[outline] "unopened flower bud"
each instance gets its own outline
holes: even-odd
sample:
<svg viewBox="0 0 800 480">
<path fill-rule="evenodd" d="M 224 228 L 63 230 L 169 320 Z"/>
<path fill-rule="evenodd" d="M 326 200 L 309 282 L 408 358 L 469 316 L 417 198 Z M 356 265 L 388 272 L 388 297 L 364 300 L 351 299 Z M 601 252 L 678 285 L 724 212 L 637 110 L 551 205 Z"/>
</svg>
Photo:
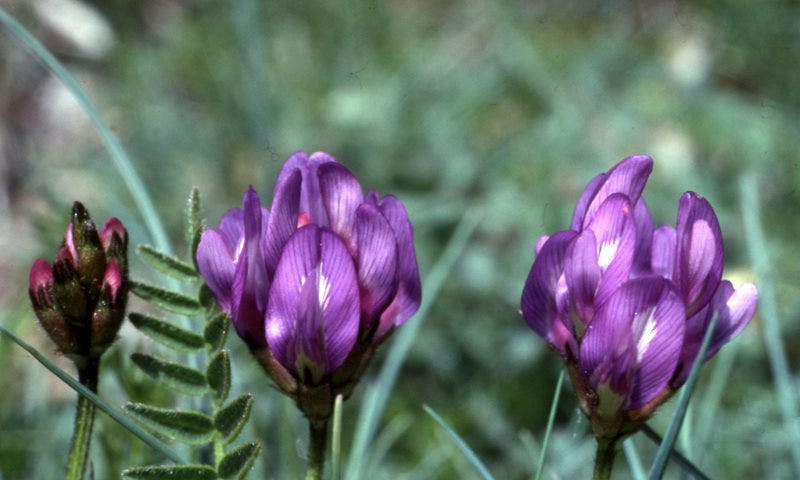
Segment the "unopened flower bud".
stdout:
<svg viewBox="0 0 800 480">
<path fill-rule="evenodd" d="M 31 268 L 29 293 L 34 310 L 43 327 L 62 353 L 68 355 L 77 362 L 99 357 L 114 341 L 124 316 L 127 297 L 127 234 L 121 222 L 115 218 L 108 219 L 99 234 L 85 207 L 79 202 L 75 202 L 72 209 L 71 221 L 52 268 L 45 260 L 36 260 Z"/>
</svg>

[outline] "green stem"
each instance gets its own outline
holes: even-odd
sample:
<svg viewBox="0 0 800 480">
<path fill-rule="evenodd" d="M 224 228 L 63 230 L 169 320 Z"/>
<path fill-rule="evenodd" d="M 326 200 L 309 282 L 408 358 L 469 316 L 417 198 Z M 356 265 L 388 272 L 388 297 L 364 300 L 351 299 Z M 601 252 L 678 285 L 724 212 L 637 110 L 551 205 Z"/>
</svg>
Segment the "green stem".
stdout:
<svg viewBox="0 0 800 480">
<path fill-rule="evenodd" d="M 617 453 L 618 440 L 616 439 L 597 438 L 597 446 L 593 479 L 596 480 L 606 480 L 610 479 L 613 468 L 613 464 Z"/>
<path fill-rule="evenodd" d="M 95 405 L 86 397 L 80 394 L 77 405 L 72 440 L 65 477 L 68 480 L 80 480 L 84 478 L 89 456 L 91 437 L 95 412 Z M 78 371 L 80 383 L 96 394 L 97 388 L 99 360 L 90 359 L 86 365 Z"/>
<path fill-rule="evenodd" d="M 309 421 L 309 454 L 308 467 L 306 475 L 306 480 L 321 480 L 323 476 L 328 430 L 328 420 L 320 422 Z"/>
</svg>

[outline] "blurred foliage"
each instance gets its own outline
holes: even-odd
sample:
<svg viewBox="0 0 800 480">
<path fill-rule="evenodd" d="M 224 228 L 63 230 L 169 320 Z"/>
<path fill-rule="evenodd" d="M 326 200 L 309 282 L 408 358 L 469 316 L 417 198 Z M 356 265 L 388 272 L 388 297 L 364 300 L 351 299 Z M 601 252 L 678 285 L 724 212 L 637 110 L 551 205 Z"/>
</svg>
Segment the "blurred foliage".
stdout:
<svg viewBox="0 0 800 480">
<path fill-rule="evenodd" d="M 175 242 L 180 246 L 183 199 L 193 184 L 200 187 L 209 225 L 239 201 L 249 183 L 268 197 L 281 162 L 296 149 L 329 151 L 355 173 L 365 187 L 396 194 L 406 203 L 413 221 L 423 277 L 435 261 L 465 210 L 483 208 L 487 218 L 438 299 L 398 381 L 385 421 L 407 422 L 373 478 L 467 478 L 473 473 L 420 405 L 429 404 L 473 447 L 497 478 L 528 478 L 534 468 L 561 359 L 527 328 L 517 312 L 522 285 L 533 260 L 532 248 L 539 235 L 568 227 L 575 201 L 586 181 L 631 153 L 650 153 L 657 161 L 645 196 L 658 223 L 673 223 L 679 195 L 686 190 L 699 191 L 716 207 L 726 239 L 727 276 L 752 280 L 744 245 L 737 180 L 747 170 L 758 176 L 790 364 L 795 375 L 800 357 L 799 259 L 800 151 L 800 67 L 799 5 L 788 0 L 753 5 L 745 0 L 623 2 L 427 1 L 256 1 L 88 1 L 114 34 L 115 44 L 102 58 L 89 58 L 62 36 L 53 33 L 31 2 L 11 2 L 9 9 L 57 54 L 86 87 L 134 160 Z M 0 319 L 45 350 L 50 348 L 26 305 L 27 269 L 36 256 L 52 257 L 72 200 L 81 199 L 98 219 L 116 214 L 128 227 L 134 244 L 150 242 L 128 195 L 91 127 L 44 71 L 6 33 L 0 34 L 0 137 L 1 225 Z M 738 356 L 717 408 L 718 426 L 703 445 L 693 445 L 689 455 L 715 478 L 788 478 L 792 472 L 776 405 L 757 318 L 738 341 L 720 354 Z M 8 372 L 0 377 L 0 473 L 6 478 L 58 478 L 67 449 L 74 396 L 22 353 L 0 341 L 0 356 Z M 247 436 L 260 439 L 265 448 L 250 478 L 297 478 L 302 468 L 302 422 L 294 408 L 273 390 L 236 337 L 229 340 L 235 371 L 233 392 L 254 391 L 257 400 Z M 594 447 L 569 390 L 560 408 L 545 475 L 585 479 Z M 106 362 L 99 392 L 115 402 L 153 400 L 157 394 L 131 365 L 126 353 L 156 349 L 130 328 Z M 93 450 L 96 478 L 112 478 L 120 469 L 156 460 L 148 449 L 101 415 Z M 361 388 L 345 406 L 345 453 L 363 394 Z M 654 450 L 647 439 L 634 439 L 646 462 Z M 669 406 L 652 423 L 662 430 L 669 420 Z M 133 276 L 148 276 L 141 264 L 133 263 Z"/>
</svg>

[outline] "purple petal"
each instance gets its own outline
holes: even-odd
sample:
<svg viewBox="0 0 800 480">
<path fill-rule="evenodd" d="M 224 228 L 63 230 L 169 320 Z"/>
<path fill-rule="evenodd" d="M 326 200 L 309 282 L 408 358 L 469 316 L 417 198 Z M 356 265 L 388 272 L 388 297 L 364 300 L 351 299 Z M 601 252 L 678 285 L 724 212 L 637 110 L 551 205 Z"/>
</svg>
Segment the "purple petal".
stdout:
<svg viewBox="0 0 800 480">
<path fill-rule="evenodd" d="M 381 313 L 380 325 L 375 337 L 380 338 L 393 328 L 398 327 L 411 317 L 418 309 L 421 303 L 421 283 L 415 250 L 413 235 L 413 229 L 406 210 L 401 201 L 392 195 L 387 195 L 379 202 L 379 208 L 394 232 L 398 250 L 398 287 L 392 303 Z"/>
<path fill-rule="evenodd" d="M 636 232 L 636 227 L 630 202 L 627 196 L 620 194 L 611 194 L 603 203 L 597 211 L 587 228 L 593 231 L 597 241 L 597 263 L 602 273 L 602 277 L 595 296 L 595 303 L 599 305 L 607 299 L 610 294 L 628 280 L 632 268 L 635 250 Z"/>
<path fill-rule="evenodd" d="M 594 314 L 594 306 L 595 294 L 600 281 L 601 271 L 597 261 L 597 244 L 594 232 L 590 230 L 586 230 L 574 238 L 567 249 L 564 264 L 564 275 L 570 298 L 584 326 L 589 324 Z"/>
<path fill-rule="evenodd" d="M 293 172 L 300 171 L 302 178 L 300 205 L 299 209 L 301 213 L 307 213 L 310 217 L 312 222 L 324 226 L 330 225 L 322 202 L 318 174 L 318 166 L 329 163 L 336 163 L 334 158 L 322 152 L 317 152 L 308 157 L 306 152 L 300 151 L 289 157 L 283 166 L 276 181 L 276 192 L 279 185 L 286 183 Z"/>
<path fill-rule="evenodd" d="M 203 232 L 197 251 L 197 261 L 198 269 L 206 283 L 212 291 L 221 309 L 231 315 L 231 302 L 232 288 L 235 269 L 235 254 L 236 246 L 229 244 L 224 234 L 218 229 L 211 229 Z"/>
<path fill-rule="evenodd" d="M 755 312 L 757 304 L 757 291 L 755 285 L 747 283 L 735 290 L 729 281 L 723 280 L 720 285 L 711 302 L 687 321 L 684 344 L 678 369 L 672 381 L 672 385 L 677 388 L 684 383 L 695 360 L 705 334 L 714 314 L 718 314 L 717 324 L 705 356 L 706 361 L 714 356 L 722 346 L 737 336 L 748 324 Z"/>
<path fill-rule="evenodd" d="M 677 247 L 674 279 L 687 306 L 687 316 L 691 316 L 710 301 L 719 284 L 722 275 L 724 249 L 721 231 L 716 215 L 707 200 L 692 192 L 687 192 L 681 198 L 678 211 L 677 228 Z"/>
<path fill-rule="evenodd" d="M 282 171 L 275 186 L 271 208 L 272 208 L 266 227 L 266 232 L 264 238 L 264 259 L 269 277 L 273 277 L 283 248 L 291 235 L 297 228 L 298 217 L 300 213 L 300 203 L 302 174 L 299 169 L 291 169 L 286 171 Z"/>
<path fill-rule="evenodd" d="M 608 175 L 606 173 L 602 173 L 591 179 L 583 191 L 577 203 L 572 217 L 571 230 L 578 231 L 582 230 L 587 209 L 595 196 L 598 190 L 606 180 Z"/>
<path fill-rule="evenodd" d="M 548 235 L 542 235 L 537 241 L 534 248 L 534 254 L 537 255 L 539 254 L 542 248 L 547 241 L 551 237 Z"/>
<path fill-rule="evenodd" d="M 356 216 L 356 209 L 365 199 L 359 183 L 349 170 L 337 163 L 328 163 L 320 166 L 318 170 L 320 191 L 323 204 L 327 213 L 330 228 L 344 239 L 351 251 L 355 251 L 354 241 Z"/>
<path fill-rule="evenodd" d="M 565 311 L 558 300 L 559 284 L 563 277 L 565 258 L 565 254 L 569 244 L 577 234 L 570 230 L 554 233 L 543 246 L 535 260 L 528 276 L 522 293 L 521 306 L 523 316 L 531 328 L 564 355 L 568 352 L 576 352 L 574 335 L 568 325 Z"/>
<path fill-rule="evenodd" d="M 232 208 L 227 211 L 220 220 L 220 224 L 217 229 L 224 238 L 228 245 L 238 245 L 241 240 L 244 236 L 244 229 L 243 212 L 241 208 Z"/>
<path fill-rule="evenodd" d="M 257 192 L 251 187 L 245 195 L 243 201 L 244 240 L 242 253 L 236 267 L 232 290 L 231 316 L 238 334 L 248 342 L 252 341 L 263 345 L 264 331 L 263 320 L 267 305 L 270 283 L 264 259 L 264 224 L 268 219 L 266 210 L 262 206 Z"/>
<path fill-rule="evenodd" d="M 326 358 L 325 373 L 329 374 L 343 363 L 355 343 L 359 328 L 359 299 L 358 284 L 353 260 L 340 238 L 329 230 L 310 224 L 297 230 L 288 241 L 278 265 L 270 295 L 266 319 L 266 340 L 276 359 L 288 369 L 298 375 L 296 361 L 301 353 L 310 359 Z M 318 315 L 321 315 L 324 338 L 324 353 L 319 351 L 319 342 L 313 338 L 304 338 L 318 334 Z M 315 295 L 310 295 L 306 283 L 315 279 Z M 315 350 L 297 352 L 300 347 Z M 312 299 L 317 305 L 307 305 Z"/>
<path fill-rule="evenodd" d="M 633 268 L 636 273 L 643 274 L 648 273 L 651 262 L 651 253 L 652 239 L 654 231 L 654 226 L 652 218 L 646 203 L 641 197 L 634 207 L 634 217 L 636 229 L 636 236 L 634 258 Z"/>
<path fill-rule="evenodd" d="M 676 230 L 671 225 L 662 225 L 653 232 L 651 254 L 651 271 L 655 274 L 671 280 L 673 276 L 675 262 L 676 248 Z"/>
<path fill-rule="evenodd" d="M 358 247 L 357 268 L 361 298 L 361 313 L 364 329 L 371 329 L 373 323 L 390 303 L 397 291 L 398 285 L 398 247 L 394 232 L 387 220 L 376 206 L 365 204 L 359 207 L 356 214 L 357 218 L 355 226 L 356 239 Z"/>
<path fill-rule="evenodd" d="M 620 288 L 598 310 L 581 343 L 580 360 L 581 366 L 591 387 L 597 389 L 599 385 L 607 383 L 613 391 L 628 398 L 624 408 L 631 410 L 641 407 L 657 396 L 667 385 L 675 370 L 681 350 L 684 334 L 684 306 L 678 294 L 667 280 L 653 275 L 632 280 Z"/>
<path fill-rule="evenodd" d="M 616 193 L 626 194 L 632 204 L 637 204 L 653 166 L 652 158 L 645 155 L 634 155 L 624 159 L 613 167 L 604 176 L 595 177 L 587 187 L 579 202 L 573 217 L 573 225 L 584 227 L 591 221 L 596 212 L 609 196 Z M 595 190 L 593 194 L 589 193 L 590 189 Z M 584 210 L 583 204 L 587 204 Z M 587 199 L 591 195 L 591 200 Z"/>
</svg>

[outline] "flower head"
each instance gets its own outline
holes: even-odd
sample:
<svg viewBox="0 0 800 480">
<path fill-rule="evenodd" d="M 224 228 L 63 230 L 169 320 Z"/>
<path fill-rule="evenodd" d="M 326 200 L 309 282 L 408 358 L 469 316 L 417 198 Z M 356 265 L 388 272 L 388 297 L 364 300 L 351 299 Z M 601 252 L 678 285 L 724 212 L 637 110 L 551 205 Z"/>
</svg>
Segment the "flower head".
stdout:
<svg viewBox="0 0 800 480">
<path fill-rule="evenodd" d="M 128 287 L 127 280 L 127 233 L 120 221 L 113 217 L 107 220 L 99 234 L 88 212 L 80 202 L 75 202 L 72 209 L 71 221 L 67 228 L 63 243 L 57 251 L 53 266 L 43 259 L 37 259 L 31 267 L 29 292 L 34 311 L 42 325 L 61 352 L 77 361 L 84 361 L 89 358 L 98 358 L 113 342 L 124 318 Z"/>
<path fill-rule="evenodd" d="M 685 381 L 712 317 L 718 315 L 718 323 L 706 354 L 706 360 L 742 331 L 754 314 L 757 298 L 756 286 L 746 284 L 736 289 L 727 281 L 721 281 L 723 262 L 723 242 L 718 220 L 708 201 L 693 192 L 687 192 L 680 198 L 676 226 L 655 226 L 641 194 L 653 166 L 650 157 L 639 155 L 625 158 L 610 170 L 591 180 L 578 201 L 570 229 L 542 237 L 536 245 L 537 256 L 524 287 L 521 304 L 524 317 L 529 326 L 565 357 L 575 384 L 583 399 L 583 409 L 591 419 L 597 435 L 612 437 L 644 420 Z"/>
<path fill-rule="evenodd" d="M 292 395 L 298 384 L 309 386 L 330 382 L 336 373 L 338 383 L 350 385 L 357 379 L 376 346 L 415 312 L 420 305 L 421 291 L 411 225 L 403 204 L 394 196 L 381 197 L 374 191 L 364 194 L 357 179 L 331 156 L 320 152 L 309 155 L 298 151 L 286 161 L 277 177 L 270 210 L 263 207 L 253 187 L 244 195 L 243 208 L 228 210 L 218 226 L 203 233 L 197 252 L 198 267 L 221 308 L 229 314 L 238 333 L 254 352 L 267 355 L 268 370 L 284 390 Z"/>
</svg>

